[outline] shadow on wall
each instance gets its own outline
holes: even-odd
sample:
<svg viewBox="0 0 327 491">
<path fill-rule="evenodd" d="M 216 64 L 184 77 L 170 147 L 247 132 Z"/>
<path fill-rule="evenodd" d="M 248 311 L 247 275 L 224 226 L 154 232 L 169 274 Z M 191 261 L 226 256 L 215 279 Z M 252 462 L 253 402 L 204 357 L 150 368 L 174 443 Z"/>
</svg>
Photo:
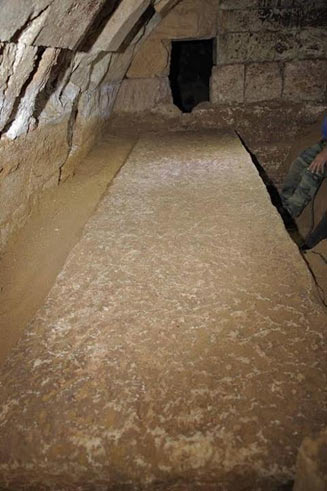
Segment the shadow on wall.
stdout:
<svg viewBox="0 0 327 491">
<path fill-rule="evenodd" d="M 171 65 L 169 78 L 171 86 L 174 104 L 185 113 L 190 113 L 195 106 L 202 102 L 210 100 L 210 94 L 209 85 L 213 64 L 213 55 L 214 39 L 208 40 L 186 41 L 173 41 L 172 46 Z"/>
</svg>

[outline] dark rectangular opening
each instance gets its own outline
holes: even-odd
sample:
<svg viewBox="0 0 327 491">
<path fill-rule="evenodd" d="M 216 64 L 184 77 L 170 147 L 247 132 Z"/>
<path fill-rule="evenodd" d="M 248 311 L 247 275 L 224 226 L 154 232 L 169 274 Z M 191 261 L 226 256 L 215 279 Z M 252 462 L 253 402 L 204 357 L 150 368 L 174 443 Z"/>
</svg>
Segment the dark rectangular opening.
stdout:
<svg viewBox="0 0 327 491">
<path fill-rule="evenodd" d="M 210 100 L 210 95 L 209 84 L 213 65 L 214 43 L 213 39 L 207 40 L 183 41 L 172 41 L 172 48 L 170 74 L 169 78 L 173 97 L 174 104 L 185 113 L 191 112 L 195 106 L 202 102 Z"/>
</svg>

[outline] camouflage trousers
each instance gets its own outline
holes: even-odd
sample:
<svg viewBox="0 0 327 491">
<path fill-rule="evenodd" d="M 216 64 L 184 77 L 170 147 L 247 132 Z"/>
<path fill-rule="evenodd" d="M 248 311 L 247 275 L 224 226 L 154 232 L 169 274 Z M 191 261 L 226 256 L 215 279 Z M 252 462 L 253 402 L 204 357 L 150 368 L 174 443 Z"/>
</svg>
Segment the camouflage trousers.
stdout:
<svg viewBox="0 0 327 491">
<path fill-rule="evenodd" d="M 308 168 L 315 158 L 326 146 L 326 140 L 321 140 L 321 142 L 310 147 L 301 153 L 292 164 L 282 187 L 281 194 L 281 200 L 284 208 L 289 212 L 292 217 L 296 217 L 300 215 L 303 210 L 316 194 L 324 178 L 327 177 L 327 171 L 325 167 L 323 174 L 313 173 L 308 170 Z"/>
</svg>

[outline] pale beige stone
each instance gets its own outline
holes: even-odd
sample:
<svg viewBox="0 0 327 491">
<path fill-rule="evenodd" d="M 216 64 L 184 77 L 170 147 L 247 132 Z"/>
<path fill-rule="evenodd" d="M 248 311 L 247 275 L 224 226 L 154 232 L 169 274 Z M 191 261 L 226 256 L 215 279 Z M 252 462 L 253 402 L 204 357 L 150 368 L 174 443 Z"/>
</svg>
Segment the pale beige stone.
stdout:
<svg viewBox="0 0 327 491">
<path fill-rule="evenodd" d="M 147 78 L 159 76 L 168 76 L 170 68 L 169 64 L 170 62 L 170 42 L 151 37 L 143 45 L 134 58 L 130 68 L 127 73 L 127 78 Z"/>
<path fill-rule="evenodd" d="M 310 101 L 321 101 L 325 100 L 327 73 L 327 60 L 305 60 L 301 61 L 287 63 L 285 67 L 283 97 L 288 100 L 299 101 L 297 100 Z"/>
<path fill-rule="evenodd" d="M 240 64 L 233 65 L 227 65 L 214 67 L 212 73 L 210 84 L 210 100 L 213 104 L 239 102 L 240 103 L 244 101 L 244 65 Z"/>
<path fill-rule="evenodd" d="M 37 48 L 20 44 L 9 43 L 4 46 L 0 67 L 0 131 L 2 131 L 11 116 L 15 103 L 21 92 L 24 85 L 31 73 L 34 67 L 34 64 L 37 53 Z"/>
<path fill-rule="evenodd" d="M 163 17 L 164 16 L 174 7 L 182 0 L 160 0 L 155 3 L 155 7 L 156 11 L 160 13 Z"/>
<path fill-rule="evenodd" d="M 185 39 L 208 38 L 215 37 L 217 32 L 216 18 L 217 4 L 215 0 L 183 0 L 174 8 L 167 15 L 156 30 L 154 34 L 157 37 L 163 39 Z"/>
<path fill-rule="evenodd" d="M 217 64 L 223 64 L 251 62 L 258 62 L 284 60 L 288 60 L 298 56 L 300 48 L 300 42 L 298 41 L 296 32 L 290 31 L 282 32 L 284 33 L 267 31 L 254 33 L 246 32 L 222 34 L 218 36 L 217 47 Z"/>
<path fill-rule="evenodd" d="M 151 109 L 159 104 L 172 102 L 172 98 L 170 86 L 168 78 L 151 78 L 147 79 L 127 79 L 123 80 L 114 108 L 115 112 L 138 112 Z"/>
<path fill-rule="evenodd" d="M 47 48 L 44 52 L 34 75 L 18 105 L 17 114 L 15 115 L 15 119 L 6 133 L 7 138 L 14 139 L 23 134 L 26 134 L 30 128 L 34 128 L 35 120 L 33 115 L 38 94 L 43 90 L 47 83 L 51 74 L 51 72 L 57 61 L 59 54 L 59 50 L 54 48 Z"/>
<path fill-rule="evenodd" d="M 40 191 L 55 174 L 58 182 L 60 168 L 64 163 L 68 154 L 67 131 L 67 120 L 57 125 L 46 126 L 20 138 L 14 142 L 3 142 L 0 146 L 0 159 L 2 171 L 0 175 L 0 220 L 1 226 L 7 223 L 8 234 L 17 228 L 18 224 L 15 215 L 20 208 L 20 224 L 27 218 L 29 209 L 29 201 L 32 195 Z"/>
<path fill-rule="evenodd" d="M 251 64 L 246 67 L 245 78 L 245 102 L 253 102 L 276 99 L 280 99 L 282 92 L 282 77 L 281 70 L 278 63 L 260 63 L 256 64 Z"/>
<path fill-rule="evenodd" d="M 129 0 L 123 0 L 111 16 L 104 29 L 94 44 L 92 48 L 93 51 L 101 50 L 106 51 L 118 51 L 127 36 L 133 28 L 141 16 L 149 5 L 151 0 L 133 0 L 133 3 Z"/>
<path fill-rule="evenodd" d="M 29 19 L 34 18 L 39 16 L 42 11 L 47 11 L 52 1 L 53 0 L 31 0 L 27 1 L 17 0 L 1 0 L 0 5 L 0 41 L 10 41 L 20 32 L 24 32 L 24 26 L 29 24 Z"/>
<path fill-rule="evenodd" d="M 75 49 L 83 39 L 96 16 L 105 3 L 105 0 L 92 0 L 92 2 L 87 2 L 79 0 L 62 0 L 51 2 L 47 15 L 34 42 L 35 45 Z"/>
</svg>

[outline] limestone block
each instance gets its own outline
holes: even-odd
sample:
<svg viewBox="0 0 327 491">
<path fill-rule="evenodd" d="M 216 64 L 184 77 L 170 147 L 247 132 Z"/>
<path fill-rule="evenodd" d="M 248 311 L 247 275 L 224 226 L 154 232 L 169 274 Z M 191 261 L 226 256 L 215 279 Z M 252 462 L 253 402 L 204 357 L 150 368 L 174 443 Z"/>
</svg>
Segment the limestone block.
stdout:
<svg viewBox="0 0 327 491">
<path fill-rule="evenodd" d="M 92 2 L 86 2 L 82 0 L 61 0 L 52 2 L 43 26 L 35 40 L 34 44 L 40 45 L 73 49 L 77 47 L 81 40 L 85 35 L 89 27 L 105 3 L 105 0 L 92 0 Z"/>
<path fill-rule="evenodd" d="M 28 197 L 27 193 L 28 175 L 29 177 L 30 166 L 22 165 L 24 164 L 23 159 L 26 152 L 22 152 L 22 155 L 17 155 L 15 151 L 15 157 L 11 152 L 11 147 L 3 148 L 3 146 L 0 150 L 1 163 L 2 163 L 4 175 L 1 180 L 0 189 L 0 223 L 1 225 L 7 222 L 18 207 L 24 202 L 26 202 Z M 13 162 L 15 162 L 15 166 L 11 166 Z"/>
<path fill-rule="evenodd" d="M 133 3 L 129 0 L 123 0 L 110 18 L 104 29 L 96 41 L 92 49 L 94 50 L 111 51 L 118 51 L 124 41 L 144 12 L 150 4 L 150 0 L 133 0 Z"/>
<path fill-rule="evenodd" d="M 111 53 L 111 62 L 107 73 L 104 79 L 104 83 L 119 82 L 123 79 L 131 63 L 133 56 L 134 51 L 133 46 L 129 46 L 123 53 Z"/>
<path fill-rule="evenodd" d="M 45 91 L 45 95 L 39 116 L 38 117 L 38 124 L 40 125 L 60 119 L 64 116 L 70 115 L 73 109 L 75 102 L 81 91 L 81 88 L 71 82 L 71 77 L 76 57 L 71 52 L 66 51 L 66 57 L 61 56 L 54 70 L 56 73 L 60 73 L 60 77 L 56 84 L 51 84 L 51 90 Z M 52 76 L 56 77 L 55 72 Z"/>
<path fill-rule="evenodd" d="M 326 24 L 326 15 L 322 15 L 322 9 L 294 8 L 282 9 L 263 8 L 259 9 L 246 9 L 239 10 L 219 9 L 218 14 L 218 20 L 219 32 L 257 32 L 265 30 L 270 30 L 277 31 L 290 28 L 303 28 L 308 25 L 312 25 L 317 26 Z"/>
<path fill-rule="evenodd" d="M 23 214 L 27 218 L 28 201 L 33 194 L 41 189 L 54 175 L 59 176 L 59 169 L 64 163 L 68 153 L 67 136 L 67 121 L 56 125 L 48 125 L 29 134 L 19 138 L 14 142 L 3 142 L 0 148 L 0 160 L 2 165 L 2 169 L 0 183 L 0 224 L 10 222 L 8 230 L 15 228 L 18 224 L 15 218 L 18 209 L 24 209 L 26 214 L 20 212 L 20 220 Z"/>
<path fill-rule="evenodd" d="M 286 63 L 284 79 L 285 78 L 283 95 L 284 99 L 296 101 L 298 100 L 317 101 L 325 101 L 327 74 L 327 60 L 304 60 L 302 61 Z"/>
<path fill-rule="evenodd" d="M 297 33 L 292 31 L 274 32 L 267 31 L 267 32 L 252 33 L 248 32 L 223 34 L 218 36 L 217 49 L 217 64 L 224 64 L 248 62 L 259 62 L 268 61 L 287 60 L 292 59 L 298 56 L 300 48 L 300 42 L 297 38 Z"/>
<path fill-rule="evenodd" d="M 104 79 L 109 69 L 112 58 L 112 53 L 84 53 L 78 52 L 75 56 L 73 63 L 72 76 L 71 74 L 70 82 L 79 87 L 83 91 L 89 89 L 93 89 L 100 85 Z"/>
<path fill-rule="evenodd" d="M 237 102 L 243 102 L 244 98 L 244 65 L 240 64 L 219 66 L 213 68 L 213 70 L 210 82 L 210 99 L 213 104 Z"/>
<path fill-rule="evenodd" d="M 325 0 L 312 0 L 309 2 L 306 0 L 240 0 L 222 0 L 218 7 L 221 9 L 233 10 L 236 9 L 253 9 L 257 8 L 262 9 L 280 9 L 296 7 L 297 8 L 307 8 L 314 9 L 325 8 L 326 5 Z"/>
<path fill-rule="evenodd" d="M 99 89 L 93 90 L 89 90 L 83 93 L 79 101 L 77 123 L 81 119 L 88 121 L 91 119 L 103 120 L 109 118 L 115 100 L 119 89 L 119 83 L 113 83 L 111 84 L 103 84 Z"/>
<path fill-rule="evenodd" d="M 167 41 L 157 39 L 151 37 L 144 43 L 139 51 L 134 58 L 131 66 L 127 73 L 127 78 L 148 78 L 158 76 L 166 76 L 169 74 L 170 50 L 170 43 Z"/>
<path fill-rule="evenodd" d="M 245 84 L 245 102 L 253 102 L 276 99 L 280 98 L 282 93 L 282 75 L 278 63 L 260 63 L 258 64 L 251 64 L 246 67 Z"/>
<path fill-rule="evenodd" d="M 310 3 L 306 0 L 257 0 L 258 6 L 260 8 L 278 8 L 276 9 L 283 8 L 295 7 L 302 8 L 304 7 L 319 8 L 327 6 L 325 0 L 310 0 Z"/>
<path fill-rule="evenodd" d="M 86 90 L 90 82 L 91 73 L 93 65 L 96 61 L 99 55 L 98 53 L 90 53 L 77 52 L 74 57 L 72 64 L 72 73 L 70 78 L 70 82 L 77 86 L 82 90 Z"/>
<path fill-rule="evenodd" d="M 300 448 L 297 460 L 297 470 L 294 491 L 325 491 L 327 488 L 327 431 L 325 428 L 319 435 L 305 438 Z"/>
<path fill-rule="evenodd" d="M 327 44 L 326 29 L 318 28 L 302 29 L 298 34 L 298 46 L 299 44 L 298 57 L 301 58 L 327 58 Z"/>
<path fill-rule="evenodd" d="M 33 126 L 35 122 L 33 116 L 37 96 L 42 91 L 49 79 L 53 67 L 56 63 L 59 54 L 59 50 L 52 48 L 47 48 L 44 52 L 32 80 L 28 86 L 23 97 L 20 101 L 15 119 L 6 134 L 9 139 L 14 139 L 22 134 L 26 134 Z"/>
<path fill-rule="evenodd" d="M 52 0 L 34 0 L 30 1 L 14 0 L 1 0 L 0 5 L 0 41 L 10 41 L 15 37 L 16 33 L 21 32 L 25 25 L 27 25 L 32 19 L 36 19 L 40 13 L 46 10 L 52 2 Z"/>
<path fill-rule="evenodd" d="M 40 126 L 63 118 L 69 116 L 72 112 L 80 94 L 81 90 L 78 86 L 75 85 L 71 82 L 64 84 L 60 84 L 59 86 L 46 102 L 39 116 L 38 121 L 38 126 Z"/>
<path fill-rule="evenodd" d="M 260 0 L 222 0 L 219 5 L 220 10 L 221 9 L 237 9 L 256 8 L 258 5 L 258 1 Z"/>
<path fill-rule="evenodd" d="M 154 33 L 155 36 L 162 39 L 177 39 L 200 38 L 208 38 L 215 37 L 217 32 L 216 17 L 213 13 L 217 10 L 217 4 L 215 0 L 183 0 L 166 16 Z"/>
<path fill-rule="evenodd" d="M 34 149 L 30 149 L 30 157 L 32 160 L 32 165 L 27 188 L 29 196 L 39 193 L 49 181 L 53 181 L 53 177 L 56 177 L 54 182 L 58 183 L 59 179 L 60 169 L 64 164 L 67 158 L 69 150 L 69 144 L 67 136 L 69 129 L 69 122 L 67 118 L 58 124 L 46 125 L 36 131 L 27 135 L 29 143 L 34 141 Z M 36 140 L 40 137 L 40 141 Z"/>
<path fill-rule="evenodd" d="M 15 105 L 15 103 L 21 92 L 24 85 L 31 73 L 34 67 L 34 63 L 37 52 L 37 48 L 20 44 L 9 43 L 4 46 L 0 67 L 0 130 L 1 132 L 9 120 Z"/>
<path fill-rule="evenodd" d="M 149 110 L 158 104 L 172 102 L 171 91 L 168 78 L 152 78 L 150 79 L 125 79 L 122 83 L 114 108 L 115 112 L 139 112 Z"/>
<path fill-rule="evenodd" d="M 165 16 L 169 11 L 170 10 L 176 6 L 181 0 L 160 0 L 155 3 L 155 10 L 161 14 L 163 16 Z"/>
</svg>

